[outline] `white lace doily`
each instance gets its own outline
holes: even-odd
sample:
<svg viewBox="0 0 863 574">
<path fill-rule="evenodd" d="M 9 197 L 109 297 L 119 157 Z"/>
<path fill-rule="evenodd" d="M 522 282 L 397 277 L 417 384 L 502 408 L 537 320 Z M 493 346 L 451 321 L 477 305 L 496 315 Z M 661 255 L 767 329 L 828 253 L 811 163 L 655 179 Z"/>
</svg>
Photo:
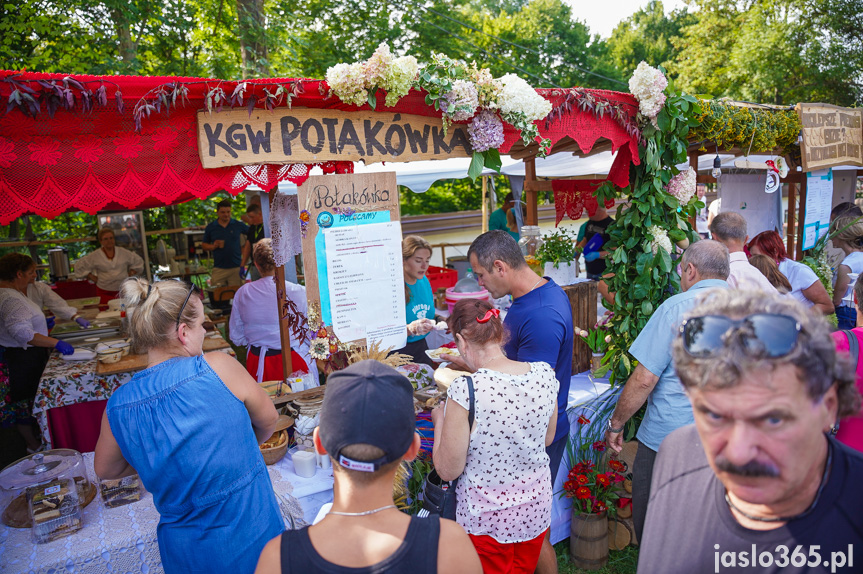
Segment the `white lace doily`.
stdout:
<svg viewBox="0 0 863 574">
<path fill-rule="evenodd" d="M 153 505 L 152 494 L 145 492 L 140 501 L 116 508 L 106 508 L 99 495 L 83 511 L 83 528 L 72 535 L 44 544 L 32 543 L 29 529 L 18 529 L 0 525 L 0 573 L 52 574 L 104 574 L 108 572 L 138 572 L 150 574 L 160 574 L 164 572 L 158 547 L 156 531 L 160 516 Z M 299 528 L 306 525 L 303 510 L 298 500 L 292 495 L 293 485 L 276 469 L 271 466 L 267 468 L 287 528 Z M 83 453 L 89 480 L 94 480 L 93 453 Z"/>
<path fill-rule="evenodd" d="M 275 263 L 278 266 L 284 266 L 289 262 L 293 262 L 293 257 L 302 252 L 302 244 L 298 205 L 298 199 L 296 195 L 289 195 L 277 193 L 270 207 L 270 226 Z"/>
</svg>

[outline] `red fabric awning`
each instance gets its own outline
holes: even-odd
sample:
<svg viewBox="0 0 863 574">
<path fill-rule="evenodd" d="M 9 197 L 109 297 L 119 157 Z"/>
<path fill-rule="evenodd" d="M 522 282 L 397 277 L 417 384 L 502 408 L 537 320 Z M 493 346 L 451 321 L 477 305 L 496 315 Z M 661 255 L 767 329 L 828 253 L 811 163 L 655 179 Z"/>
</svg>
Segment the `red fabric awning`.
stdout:
<svg viewBox="0 0 863 574">
<path fill-rule="evenodd" d="M 57 110 L 53 120 L 43 108 L 33 119 L 15 108 L 0 118 L 0 223 L 5 225 L 25 214 L 53 217 L 73 209 L 95 214 L 99 210 L 156 207 L 205 198 L 222 189 L 236 195 L 252 183 L 269 190 L 285 179 L 301 185 L 312 166 L 303 164 L 252 166 L 203 169 L 197 152 L 196 111 L 203 108 L 206 91 L 219 84 L 230 95 L 238 82 L 195 78 L 74 75 L 74 79 L 95 90 L 103 81 L 107 88 L 108 105 L 84 113 L 79 103 L 74 111 Z M 593 113 L 572 109 L 547 125 L 540 121 L 539 132 L 554 143 L 567 136 L 575 140 L 585 154 L 601 139 L 608 139 L 618 153 L 608 178 L 622 186 L 628 185 L 629 163 L 639 161 L 637 140 L 609 116 L 599 119 Z M 141 132 L 135 132 L 133 109 L 137 102 L 157 87 L 178 80 L 189 88 L 187 104 L 145 118 Z M 293 99 L 292 107 L 358 109 L 327 96 L 326 81 L 303 80 L 304 92 Z M 424 94 L 414 90 L 393 108 L 377 108 L 400 113 L 433 116 L 440 114 L 424 103 Z M 589 92 L 617 104 L 624 104 L 633 116 L 638 104 L 630 94 L 596 90 Z M 354 166 L 349 162 L 329 162 L 321 165 L 326 173 L 350 173 Z M 500 151 L 506 154 L 519 140 L 519 133 L 506 124 L 505 141 Z M 65 74 L 22 73 L 16 80 L 61 80 Z M 539 90 L 554 106 L 563 102 L 566 93 L 559 90 Z M 0 101 L 5 105 L 13 86 L 0 80 Z M 118 113 L 114 93 L 119 86 L 125 106 L 123 114 Z M 285 84 L 293 80 L 267 79 L 255 83 Z M 20 73 L 0 70 L 0 79 Z M 33 83 L 29 86 L 38 91 L 43 88 Z"/>
</svg>

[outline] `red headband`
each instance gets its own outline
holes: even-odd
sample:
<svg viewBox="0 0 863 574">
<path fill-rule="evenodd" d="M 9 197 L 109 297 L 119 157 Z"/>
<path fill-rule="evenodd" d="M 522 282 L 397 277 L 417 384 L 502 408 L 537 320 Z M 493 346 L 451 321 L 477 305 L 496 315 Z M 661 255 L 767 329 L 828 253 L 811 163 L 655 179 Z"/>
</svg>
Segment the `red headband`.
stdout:
<svg viewBox="0 0 863 574">
<path fill-rule="evenodd" d="M 497 308 L 493 308 L 488 310 L 482 318 L 477 317 L 476 320 L 479 323 L 486 323 L 490 320 L 492 316 L 499 318 L 500 312 Z"/>
</svg>

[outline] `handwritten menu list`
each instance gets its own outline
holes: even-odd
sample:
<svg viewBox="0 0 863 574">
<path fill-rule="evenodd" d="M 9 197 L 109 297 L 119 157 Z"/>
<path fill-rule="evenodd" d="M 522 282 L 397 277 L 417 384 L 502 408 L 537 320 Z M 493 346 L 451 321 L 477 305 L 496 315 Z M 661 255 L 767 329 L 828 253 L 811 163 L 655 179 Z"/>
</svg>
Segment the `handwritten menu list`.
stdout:
<svg viewBox="0 0 863 574">
<path fill-rule="evenodd" d="M 324 230 L 327 265 L 329 272 L 328 284 L 332 322 L 336 335 L 343 341 L 366 339 L 370 342 L 380 339 L 382 348 L 392 347 L 401 349 L 406 343 L 405 305 L 401 251 L 401 229 L 398 222 L 328 228 Z"/>
</svg>

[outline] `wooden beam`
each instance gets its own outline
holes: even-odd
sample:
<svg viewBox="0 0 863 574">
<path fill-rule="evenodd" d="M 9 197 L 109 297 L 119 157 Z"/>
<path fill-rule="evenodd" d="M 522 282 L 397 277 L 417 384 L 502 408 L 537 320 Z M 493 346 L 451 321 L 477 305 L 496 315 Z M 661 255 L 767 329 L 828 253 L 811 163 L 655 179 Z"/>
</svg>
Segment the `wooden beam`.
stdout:
<svg viewBox="0 0 863 574">
<path fill-rule="evenodd" d="M 0 242 L 0 247 L 25 247 L 45 245 L 57 245 L 75 243 L 93 242 L 97 240 L 95 236 L 84 236 L 86 237 L 45 240 L 5 242 Z M 160 230 L 152 230 L 144 232 L 146 236 L 181 233 L 186 230 L 193 229 L 197 229 L 192 227 L 183 227 L 174 229 Z"/>
<path fill-rule="evenodd" d="M 482 198 L 481 202 L 482 220 L 482 225 L 481 229 L 484 234 L 488 230 L 488 218 L 489 204 L 487 194 L 488 180 L 488 176 L 482 176 Z"/>
<path fill-rule="evenodd" d="M 796 192 L 797 184 L 793 183 L 789 183 L 788 190 L 788 220 L 786 232 L 786 252 L 790 255 L 794 254 L 796 231 L 795 222 L 795 210 Z"/>
<path fill-rule="evenodd" d="M 802 183 L 805 179 L 805 173 L 793 173 L 784 178 L 779 179 L 781 183 Z M 696 179 L 697 183 L 717 183 L 716 179 L 710 175 L 697 175 Z"/>
<path fill-rule="evenodd" d="M 798 230 L 797 234 L 796 255 L 794 259 L 798 261 L 802 259 L 803 252 L 802 248 L 803 242 L 805 215 L 805 208 L 807 191 L 805 178 L 800 185 L 798 220 Z"/>
<path fill-rule="evenodd" d="M 287 378 L 292 372 L 292 359 L 289 328 L 284 313 L 286 301 L 286 295 L 285 286 L 286 282 L 284 266 L 277 266 L 275 270 L 275 280 L 277 288 L 277 314 L 279 325 L 279 331 L 282 353 L 281 352 L 283 371 L 283 382 L 287 385 Z M 272 209 L 273 202 L 278 191 L 277 185 L 269 193 L 270 208 Z M 313 364 L 308 366 L 309 369 L 318 368 Z M 266 357 L 259 357 L 259 361 L 264 361 Z"/>
<path fill-rule="evenodd" d="M 546 180 L 530 181 L 525 180 L 524 189 L 528 191 L 540 192 L 553 191 L 552 180 Z"/>
<path fill-rule="evenodd" d="M 525 201 L 527 211 L 525 225 L 538 225 L 537 198 L 537 194 L 536 190 L 528 189 L 527 182 L 536 182 L 536 171 L 534 158 L 525 159 Z"/>
<path fill-rule="evenodd" d="M 701 152 L 696 149 L 689 152 L 689 160 L 691 169 L 695 171 L 697 180 L 698 164 L 698 159 L 701 154 Z M 697 231 L 696 216 L 689 217 L 689 222 L 692 229 Z"/>
</svg>

